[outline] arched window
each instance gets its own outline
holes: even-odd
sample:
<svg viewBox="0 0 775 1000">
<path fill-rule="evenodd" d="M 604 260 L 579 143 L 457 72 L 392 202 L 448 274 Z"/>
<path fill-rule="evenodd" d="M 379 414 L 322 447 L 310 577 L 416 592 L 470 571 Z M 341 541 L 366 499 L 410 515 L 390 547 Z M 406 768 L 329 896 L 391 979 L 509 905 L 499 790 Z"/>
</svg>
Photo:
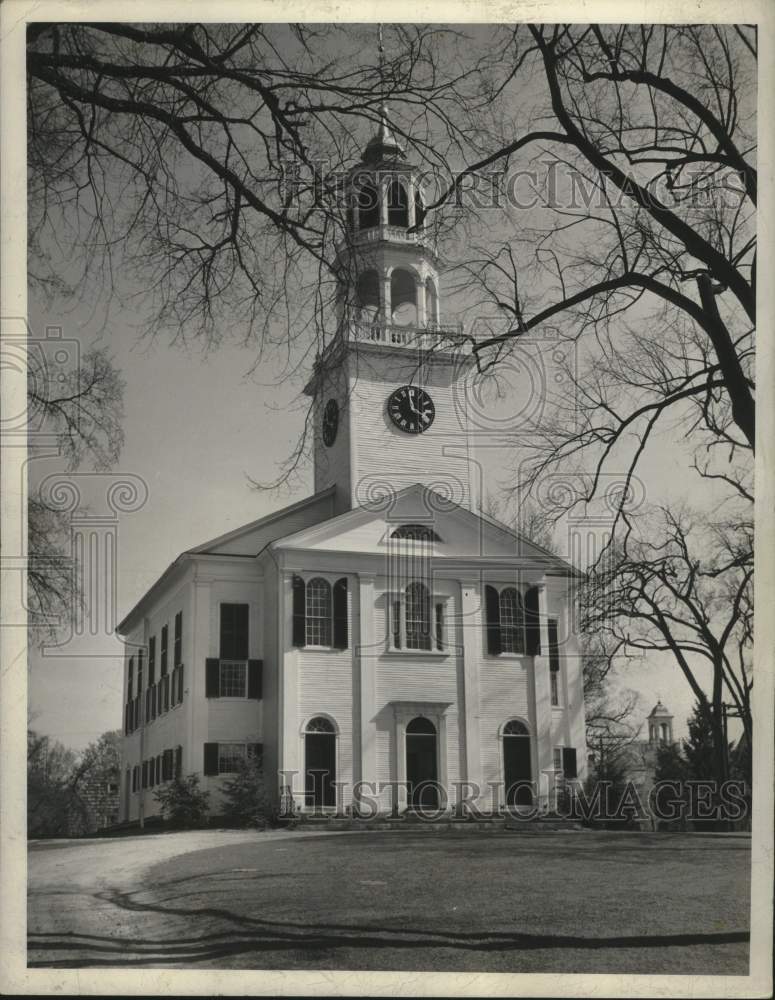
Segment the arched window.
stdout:
<svg viewBox="0 0 775 1000">
<path fill-rule="evenodd" d="M 406 524 L 398 527 L 392 532 L 391 537 L 398 539 L 409 539 L 419 541 L 442 541 L 433 528 L 422 524 Z"/>
<path fill-rule="evenodd" d="M 335 734 L 335 728 L 332 722 L 328 719 L 322 716 L 311 718 L 305 728 L 305 732 L 310 733 L 326 733 Z"/>
<path fill-rule="evenodd" d="M 388 191 L 388 224 L 392 226 L 404 227 L 408 227 L 409 222 L 408 215 L 408 203 L 406 190 L 403 184 L 395 178 L 390 184 Z"/>
<path fill-rule="evenodd" d="M 412 649 L 431 650 L 430 596 L 427 587 L 420 582 L 411 582 L 406 588 L 406 647 Z"/>
<path fill-rule="evenodd" d="M 361 185 L 358 196 L 358 210 L 359 228 L 362 229 L 372 228 L 378 226 L 380 221 L 379 202 L 378 192 L 376 188 L 373 184 L 367 182 Z"/>
<path fill-rule="evenodd" d="M 524 635 L 524 616 L 521 597 L 515 588 L 509 587 L 502 589 L 499 598 L 501 652 L 523 654 L 525 650 Z"/>
<path fill-rule="evenodd" d="M 310 580 L 306 586 L 306 645 L 319 646 L 330 646 L 332 641 L 332 608 L 331 587 L 327 580 L 317 577 Z"/>
<path fill-rule="evenodd" d="M 391 299 L 392 321 L 398 325 L 403 326 L 417 324 L 417 295 L 414 275 L 410 272 L 400 268 L 395 268 L 391 275 Z"/>
<path fill-rule="evenodd" d="M 514 719 L 506 723 L 503 728 L 503 736 L 529 736 L 529 731 L 524 722 Z"/>
<path fill-rule="evenodd" d="M 406 733 L 411 734 L 436 735 L 436 728 L 430 720 L 424 717 L 416 717 L 406 725 Z"/>
</svg>

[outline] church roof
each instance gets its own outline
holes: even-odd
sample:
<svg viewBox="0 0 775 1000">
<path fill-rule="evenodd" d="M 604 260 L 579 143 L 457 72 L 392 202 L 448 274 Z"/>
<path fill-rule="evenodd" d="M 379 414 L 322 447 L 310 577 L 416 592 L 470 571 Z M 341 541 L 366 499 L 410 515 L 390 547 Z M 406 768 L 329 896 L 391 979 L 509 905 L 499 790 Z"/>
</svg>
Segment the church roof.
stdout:
<svg viewBox="0 0 775 1000">
<path fill-rule="evenodd" d="M 386 507 L 384 498 L 334 516 L 333 506 L 336 487 L 332 486 L 310 496 L 182 552 L 144 594 L 116 628 L 119 634 L 126 635 L 142 613 L 181 567 L 197 557 L 255 558 L 264 548 L 302 548 L 322 542 L 322 547 L 327 547 L 323 535 L 330 539 L 345 535 L 351 528 L 378 515 L 383 520 Z M 452 517 L 481 543 L 482 537 L 476 526 L 483 524 L 491 527 L 496 543 L 506 549 L 509 544 L 522 556 L 528 556 L 554 574 L 581 577 L 582 573 L 566 561 L 483 512 L 475 512 L 445 499 L 419 482 L 395 492 L 391 498 L 394 504 L 404 503 L 415 504 L 425 511 L 432 509 L 443 512 L 440 517 Z M 493 556 L 481 555 L 481 561 L 492 561 Z M 428 507 L 429 496 L 434 502 Z"/>
<path fill-rule="evenodd" d="M 662 704 L 661 700 L 659 700 L 650 713 L 648 718 L 653 718 L 658 716 L 662 717 L 673 718 L 672 713 Z"/>
</svg>

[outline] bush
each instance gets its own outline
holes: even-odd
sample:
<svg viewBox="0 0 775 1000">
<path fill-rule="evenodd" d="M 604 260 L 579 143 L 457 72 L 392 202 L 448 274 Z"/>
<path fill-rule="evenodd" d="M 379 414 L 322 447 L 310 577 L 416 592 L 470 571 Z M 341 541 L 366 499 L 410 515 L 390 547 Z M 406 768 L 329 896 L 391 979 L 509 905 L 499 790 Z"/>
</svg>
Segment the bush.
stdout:
<svg viewBox="0 0 775 1000">
<path fill-rule="evenodd" d="M 228 822 L 240 826 L 254 826 L 261 829 L 274 822 L 275 816 L 267 793 L 261 757 L 249 752 L 245 759 L 241 762 L 234 776 L 227 780 L 222 787 L 224 819 Z"/>
<path fill-rule="evenodd" d="M 209 805 L 209 793 L 201 790 L 199 786 L 200 777 L 194 773 L 184 778 L 177 777 L 168 784 L 155 790 L 154 797 L 160 805 L 164 819 L 177 829 L 202 827 L 206 824 Z"/>
</svg>

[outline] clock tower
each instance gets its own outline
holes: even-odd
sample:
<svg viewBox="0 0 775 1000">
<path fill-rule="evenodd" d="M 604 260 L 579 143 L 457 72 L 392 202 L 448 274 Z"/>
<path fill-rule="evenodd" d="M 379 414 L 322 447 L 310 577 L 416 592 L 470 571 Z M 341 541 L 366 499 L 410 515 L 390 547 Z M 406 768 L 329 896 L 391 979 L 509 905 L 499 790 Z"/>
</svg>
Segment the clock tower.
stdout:
<svg viewBox="0 0 775 1000">
<path fill-rule="evenodd" d="M 418 482 L 456 503 L 476 511 L 479 505 L 478 468 L 474 459 L 466 405 L 466 385 L 474 364 L 469 349 L 464 347 L 461 327 L 443 322 L 439 289 L 440 262 L 434 238 L 426 226 L 420 170 L 409 163 L 403 146 L 390 129 L 384 108 L 380 126 L 346 179 L 347 229 L 335 252 L 339 278 L 336 334 L 316 362 L 313 376 L 304 391 L 314 399 L 314 484 L 316 492 L 336 484 L 336 512 L 348 510 Z"/>
</svg>

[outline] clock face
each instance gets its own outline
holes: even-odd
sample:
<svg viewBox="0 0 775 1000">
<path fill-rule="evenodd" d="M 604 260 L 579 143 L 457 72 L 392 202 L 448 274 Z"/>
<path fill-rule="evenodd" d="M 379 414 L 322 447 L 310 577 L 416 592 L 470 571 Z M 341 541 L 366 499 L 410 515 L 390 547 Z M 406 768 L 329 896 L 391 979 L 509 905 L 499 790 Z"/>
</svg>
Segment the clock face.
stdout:
<svg viewBox="0 0 775 1000">
<path fill-rule="evenodd" d="M 395 390 L 388 398 L 387 405 L 388 413 L 392 421 L 398 429 L 408 433 L 417 434 L 422 433 L 430 427 L 435 417 L 435 407 L 429 394 L 423 389 L 417 386 L 407 385 Z"/>
<path fill-rule="evenodd" d="M 333 444 L 336 438 L 338 428 L 339 408 L 336 400 L 332 398 L 326 404 L 323 415 L 322 428 L 322 434 L 325 445 L 329 447 Z"/>
</svg>

